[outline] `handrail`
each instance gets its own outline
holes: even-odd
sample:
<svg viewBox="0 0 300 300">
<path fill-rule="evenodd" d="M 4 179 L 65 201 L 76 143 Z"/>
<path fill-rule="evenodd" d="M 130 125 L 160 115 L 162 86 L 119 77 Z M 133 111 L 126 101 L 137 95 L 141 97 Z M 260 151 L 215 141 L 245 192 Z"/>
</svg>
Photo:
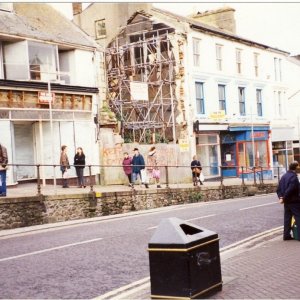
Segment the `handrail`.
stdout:
<svg viewBox="0 0 300 300">
<path fill-rule="evenodd" d="M 257 184 L 256 180 L 256 176 L 259 176 L 260 184 L 264 185 L 264 170 L 273 170 L 273 176 L 277 172 L 278 183 L 280 179 L 280 169 L 286 169 L 278 166 L 275 167 L 259 166 L 250 167 L 240 166 L 234 166 L 216 166 L 213 168 L 218 168 L 218 174 L 215 178 L 219 178 L 221 187 L 224 182 L 224 177 L 223 170 L 235 168 L 239 170 L 238 175 L 240 175 L 242 181 L 242 185 L 245 185 L 245 174 L 253 172 L 253 177 L 254 185 Z M 42 182 L 41 173 L 41 167 L 51 167 L 55 168 L 61 166 L 58 164 L 36 164 L 10 163 L 6 166 L 19 167 L 35 167 L 37 176 L 37 194 L 41 196 L 41 180 Z M 90 188 L 90 192 L 94 193 L 94 187 L 92 179 L 92 168 L 123 168 L 123 165 L 113 165 L 88 164 L 84 165 L 70 165 L 70 167 L 86 167 L 88 168 Z M 170 173 L 169 168 L 186 168 L 191 169 L 196 166 L 191 167 L 190 165 L 156 165 L 155 167 L 164 169 L 165 173 L 166 187 L 169 188 L 170 179 L 169 176 Z M 145 164 L 147 165 L 135 165 L 140 167 L 144 167 L 147 169 L 152 168 L 155 166 Z M 211 166 L 207 166 L 201 165 L 202 169 L 205 173 L 205 168 L 211 168 Z"/>
</svg>

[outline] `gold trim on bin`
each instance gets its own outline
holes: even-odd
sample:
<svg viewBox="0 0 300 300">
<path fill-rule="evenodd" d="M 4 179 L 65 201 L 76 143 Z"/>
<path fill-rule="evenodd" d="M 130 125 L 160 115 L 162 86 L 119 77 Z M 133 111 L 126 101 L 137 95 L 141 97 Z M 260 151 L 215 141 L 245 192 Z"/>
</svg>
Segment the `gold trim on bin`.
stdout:
<svg viewBox="0 0 300 300">
<path fill-rule="evenodd" d="M 192 297 L 181 297 L 171 296 L 155 295 L 151 295 L 151 298 L 154 299 L 174 299 L 187 300 L 194 299 L 194 298 L 206 293 L 215 288 L 222 285 L 223 282 L 220 282 L 196 294 L 191 296 Z"/>
<path fill-rule="evenodd" d="M 184 249 L 178 248 L 148 248 L 148 251 L 151 252 L 184 252 L 188 252 L 194 249 L 202 247 L 220 240 L 217 238 L 212 240 L 189 248 Z"/>
</svg>

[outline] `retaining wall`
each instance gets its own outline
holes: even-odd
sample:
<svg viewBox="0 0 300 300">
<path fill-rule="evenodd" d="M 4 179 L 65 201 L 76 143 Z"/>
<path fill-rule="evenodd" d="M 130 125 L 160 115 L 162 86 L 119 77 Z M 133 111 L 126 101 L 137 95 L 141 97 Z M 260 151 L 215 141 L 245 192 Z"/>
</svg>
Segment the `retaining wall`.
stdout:
<svg viewBox="0 0 300 300">
<path fill-rule="evenodd" d="M 245 186 L 237 185 L 233 186 L 190 188 L 163 189 L 116 192 L 97 193 L 49 196 L 39 196 L 12 198 L 8 197 L 0 199 L 0 229 L 8 229 L 71 220 L 96 217 L 106 215 L 121 214 L 126 212 L 151 209 L 161 207 L 196 202 L 218 200 L 248 196 L 258 193 L 272 193 L 276 191 L 277 184 L 265 184 L 256 186 Z"/>
</svg>

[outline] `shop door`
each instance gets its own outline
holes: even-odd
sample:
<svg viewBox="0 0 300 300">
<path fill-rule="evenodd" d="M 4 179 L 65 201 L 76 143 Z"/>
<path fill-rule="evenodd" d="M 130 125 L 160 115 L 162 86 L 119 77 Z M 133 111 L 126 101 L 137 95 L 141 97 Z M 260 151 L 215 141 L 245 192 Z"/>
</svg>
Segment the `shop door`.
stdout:
<svg viewBox="0 0 300 300">
<path fill-rule="evenodd" d="M 229 143 L 227 144 L 222 144 L 221 150 L 222 152 L 222 173 L 224 177 L 235 177 L 237 176 L 236 157 L 236 144 L 234 143 Z"/>
<path fill-rule="evenodd" d="M 16 164 L 25 164 L 27 165 L 34 164 L 34 160 L 35 154 L 34 155 L 33 131 L 32 124 L 28 122 L 20 124 L 14 124 L 14 130 L 15 152 L 15 160 Z M 31 179 L 36 178 L 35 167 L 33 166 L 18 166 L 14 168 L 16 172 L 17 181 Z"/>
</svg>

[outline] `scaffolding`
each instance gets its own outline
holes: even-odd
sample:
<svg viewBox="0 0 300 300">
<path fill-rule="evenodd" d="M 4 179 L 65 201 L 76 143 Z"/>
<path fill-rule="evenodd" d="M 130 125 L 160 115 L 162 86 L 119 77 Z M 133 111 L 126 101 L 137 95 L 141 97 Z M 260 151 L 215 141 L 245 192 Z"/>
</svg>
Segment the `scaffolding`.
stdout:
<svg viewBox="0 0 300 300">
<path fill-rule="evenodd" d="M 176 142 L 176 114 L 178 101 L 176 95 L 176 52 L 174 29 L 162 23 L 156 22 L 150 18 L 142 14 L 137 14 L 122 30 L 119 34 L 109 45 L 106 52 L 106 63 L 108 86 L 108 103 L 110 108 L 115 114 L 120 123 L 120 133 L 126 142 L 152 143 L 170 141 Z"/>
</svg>

